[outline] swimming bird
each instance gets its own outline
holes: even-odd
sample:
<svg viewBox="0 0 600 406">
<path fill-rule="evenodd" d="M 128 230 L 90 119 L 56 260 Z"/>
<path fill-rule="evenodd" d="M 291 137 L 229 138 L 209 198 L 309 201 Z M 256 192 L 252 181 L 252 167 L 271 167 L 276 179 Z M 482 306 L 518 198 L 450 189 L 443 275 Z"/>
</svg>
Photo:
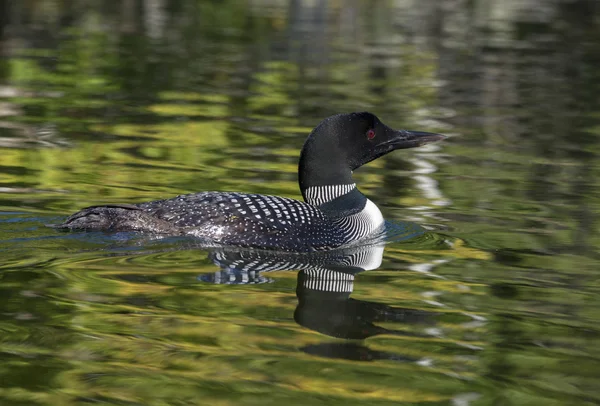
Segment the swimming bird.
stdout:
<svg viewBox="0 0 600 406">
<path fill-rule="evenodd" d="M 284 197 L 236 192 L 204 192 L 181 195 L 173 198 L 136 204 L 114 204 L 88 207 L 70 216 L 55 228 L 71 230 L 133 231 L 164 235 L 183 235 L 197 237 L 215 244 L 298 252 L 305 252 L 329 250 L 368 239 L 383 232 L 385 223 L 379 208 L 358 189 L 352 177 L 353 170 L 394 150 L 416 147 L 443 139 L 443 135 L 433 133 L 392 129 L 383 123 L 373 114 L 366 112 L 333 115 L 323 120 L 309 135 L 301 151 L 298 170 L 299 184 L 304 202 Z"/>
</svg>

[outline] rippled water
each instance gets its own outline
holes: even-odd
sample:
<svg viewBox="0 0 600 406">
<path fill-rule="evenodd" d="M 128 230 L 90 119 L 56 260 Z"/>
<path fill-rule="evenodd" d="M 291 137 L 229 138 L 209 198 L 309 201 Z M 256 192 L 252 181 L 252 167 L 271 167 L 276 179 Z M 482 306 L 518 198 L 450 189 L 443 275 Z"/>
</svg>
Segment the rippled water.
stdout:
<svg viewBox="0 0 600 406">
<path fill-rule="evenodd" d="M 592 405 L 600 403 L 598 242 L 599 185 L 598 178 L 600 10 L 590 2 L 518 2 L 469 8 L 468 4 L 381 2 L 227 2 L 154 0 L 80 4 L 46 1 L 12 4 L 0 1 L 0 127 L 0 405 L 113 404 L 117 405 L 254 404 Z M 134 234 L 62 233 L 47 227 L 82 207 L 112 202 L 131 203 L 205 190 L 232 190 L 300 198 L 296 182 L 297 154 L 307 134 L 322 118 L 341 111 L 371 110 L 392 127 L 448 133 L 448 141 L 413 150 L 398 151 L 357 170 L 355 177 L 361 190 L 378 204 L 397 232 L 388 244 L 310 256 L 246 250 L 206 249 L 190 238 L 155 239 Z"/>
</svg>

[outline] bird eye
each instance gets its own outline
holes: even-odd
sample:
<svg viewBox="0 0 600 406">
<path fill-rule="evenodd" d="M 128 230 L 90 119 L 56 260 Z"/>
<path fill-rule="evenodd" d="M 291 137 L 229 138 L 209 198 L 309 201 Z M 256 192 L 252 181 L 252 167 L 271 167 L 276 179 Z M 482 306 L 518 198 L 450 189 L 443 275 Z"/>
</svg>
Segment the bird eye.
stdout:
<svg viewBox="0 0 600 406">
<path fill-rule="evenodd" d="M 374 130 L 373 129 L 369 129 L 367 133 L 367 137 L 369 140 L 373 140 L 371 139 L 375 138 L 375 134 L 376 135 Z"/>
</svg>

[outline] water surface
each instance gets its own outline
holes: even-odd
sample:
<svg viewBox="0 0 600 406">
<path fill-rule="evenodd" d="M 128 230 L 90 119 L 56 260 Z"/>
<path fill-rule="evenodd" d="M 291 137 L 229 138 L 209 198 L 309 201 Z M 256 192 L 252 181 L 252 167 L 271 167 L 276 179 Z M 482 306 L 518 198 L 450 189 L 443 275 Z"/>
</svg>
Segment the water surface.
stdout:
<svg viewBox="0 0 600 406">
<path fill-rule="evenodd" d="M 139 1 L 81 3 L 41 1 L 0 6 L 0 142 L 0 405 L 186 405 L 352 404 L 387 405 L 590 405 L 600 403 L 598 243 L 598 178 L 600 11 L 593 3 L 566 1 L 443 6 L 436 2 L 383 2 Z M 448 141 L 418 149 L 398 151 L 355 172 L 356 183 L 400 229 L 389 244 L 317 257 L 292 257 L 247 250 L 207 250 L 190 239 L 158 239 L 126 233 L 63 233 L 46 227 L 82 207 L 106 203 L 131 203 L 205 190 L 242 191 L 300 198 L 296 178 L 298 153 L 307 134 L 321 119 L 337 112 L 370 110 L 392 127 L 447 133 Z"/>
</svg>

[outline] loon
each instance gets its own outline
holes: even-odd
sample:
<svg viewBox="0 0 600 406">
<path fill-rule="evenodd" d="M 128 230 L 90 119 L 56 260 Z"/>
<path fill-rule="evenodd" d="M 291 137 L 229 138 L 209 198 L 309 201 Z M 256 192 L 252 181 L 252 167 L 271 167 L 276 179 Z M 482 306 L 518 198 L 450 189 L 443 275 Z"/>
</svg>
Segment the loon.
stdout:
<svg viewBox="0 0 600 406">
<path fill-rule="evenodd" d="M 358 190 L 352 178 L 353 171 L 363 165 L 394 150 L 416 147 L 443 139 L 443 135 L 418 131 L 394 130 L 383 123 L 373 114 L 366 112 L 333 115 L 323 120 L 309 135 L 301 151 L 298 170 L 300 189 L 305 202 L 283 197 L 233 192 L 204 192 L 181 195 L 170 199 L 134 204 L 113 204 L 88 207 L 68 217 L 64 222 L 52 227 L 69 230 L 94 230 L 115 232 L 130 231 L 172 236 L 193 236 L 218 245 L 234 246 L 296 252 L 307 252 L 331 250 L 383 233 L 385 228 L 383 216 L 377 206 Z"/>
</svg>

